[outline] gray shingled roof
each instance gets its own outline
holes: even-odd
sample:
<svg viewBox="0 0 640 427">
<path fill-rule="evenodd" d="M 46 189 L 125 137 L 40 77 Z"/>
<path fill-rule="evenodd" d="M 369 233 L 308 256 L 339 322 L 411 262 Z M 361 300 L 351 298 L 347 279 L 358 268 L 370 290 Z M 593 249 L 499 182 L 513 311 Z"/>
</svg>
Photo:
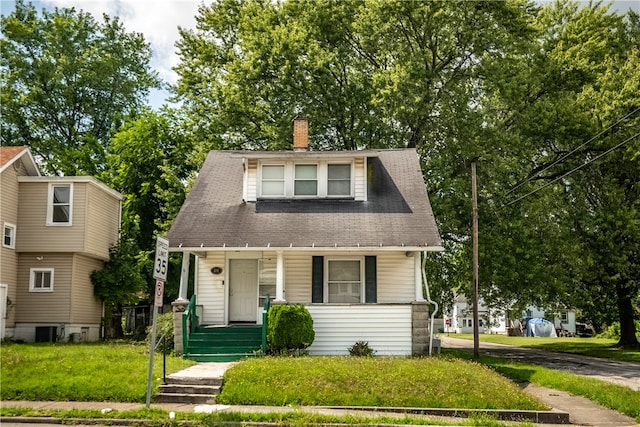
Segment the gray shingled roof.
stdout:
<svg viewBox="0 0 640 427">
<path fill-rule="evenodd" d="M 193 187 L 167 235 L 172 248 L 287 248 L 426 247 L 436 249 L 442 245 L 428 198 L 417 154 L 413 149 L 397 150 L 377 150 L 341 153 L 350 156 L 366 156 L 368 172 L 368 201 L 340 200 L 259 200 L 255 202 L 243 202 L 243 153 L 254 158 L 257 152 L 227 151 L 214 151 L 210 152 Z"/>
</svg>

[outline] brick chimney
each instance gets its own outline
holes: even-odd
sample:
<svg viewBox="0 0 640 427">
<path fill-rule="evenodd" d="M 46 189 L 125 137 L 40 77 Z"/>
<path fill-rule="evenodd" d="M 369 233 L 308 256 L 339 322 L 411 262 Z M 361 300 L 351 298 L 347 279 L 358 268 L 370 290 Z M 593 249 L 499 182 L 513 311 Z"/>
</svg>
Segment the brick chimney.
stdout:
<svg viewBox="0 0 640 427">
<path fill-rule="evenodd" d="M 307 151 L 308 147 L 308 120 L 302 116 L 296 116 L 293 121 L 293 147 L 294 151 Z"/>
</svg>

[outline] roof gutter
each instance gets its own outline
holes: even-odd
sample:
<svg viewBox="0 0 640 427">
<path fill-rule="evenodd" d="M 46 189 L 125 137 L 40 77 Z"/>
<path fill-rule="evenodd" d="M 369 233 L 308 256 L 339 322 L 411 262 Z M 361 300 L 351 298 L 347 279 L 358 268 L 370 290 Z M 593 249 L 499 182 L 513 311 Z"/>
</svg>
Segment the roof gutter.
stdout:
<svg viewBox="0 0 640 427">
<path fill-rule="evenodd" d="M 249 246 L 237 247 L 226 246 L 210 247 L 201 246 L 191 247 L 181 246 L 169 248 L 169 252 L 226 252 L 230 251 L 241 252 L 274 251 L 316 252 L 320 251 L 343 252 L 360 252 L 365 251 L 388 252 L 408 251 L 431 252 L 439 252 L 445 249 L 441 246 L 363 246 L 351 247 L 333 246 L 329 247 L 325 246 L 294 246 L 280 247 L 266 245 L 268 246 L 253 247 Z"/>
</svg>

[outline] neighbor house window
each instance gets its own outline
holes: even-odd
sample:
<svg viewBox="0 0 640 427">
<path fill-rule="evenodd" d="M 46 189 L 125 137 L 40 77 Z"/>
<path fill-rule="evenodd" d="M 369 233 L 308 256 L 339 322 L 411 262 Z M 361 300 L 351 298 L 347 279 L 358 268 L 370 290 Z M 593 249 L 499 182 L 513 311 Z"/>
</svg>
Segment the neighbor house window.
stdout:
<svg viewBox="0 0 640 427">
<path fill-rule="evenodd" d="M 16 226 L 8 223 L 4 223 L 3 232 L 3 246 L 10 248 L 15 248 L 15 244 Z"/>
<path fill-rule="evenodd" d="M 72 215 L 72 206 L 73 188 L 71 184 L 52 184 L 49 188 L 49 198 L 47 222 L 48 225 L 71 225 Z"/>
<path fill-rule="evenodd" d="M 327 260 L 327 281 L 328 303 L 361 303 L 362 276 L 360 260 Z"/>
<path fill-rule="evenodd" d="M 285 169 L 284 165 L 263 165 L 261 171 L 261 194 L 268 197 L 281 196 L 285 196 Z"/>
<path fill-rule="evenodd" d="M 53 292 L 54 269 L 52 268 L 32 268 L 30 271 L 30 292 Z"/>
<path fill-rule="evenodd" d="M 317 165 L 313 164 L 311 165 L 305 164 L 295 164 L 294 191 L 294 196 L 316 196 L 318 193 Z"/>
<path fill-rule="evenodd" d="M 567 323 L 568 321 L 568 312 L 565 311 L 560 313 L 561 317 L 561 322 L 563 323 Z"/>
</svg>

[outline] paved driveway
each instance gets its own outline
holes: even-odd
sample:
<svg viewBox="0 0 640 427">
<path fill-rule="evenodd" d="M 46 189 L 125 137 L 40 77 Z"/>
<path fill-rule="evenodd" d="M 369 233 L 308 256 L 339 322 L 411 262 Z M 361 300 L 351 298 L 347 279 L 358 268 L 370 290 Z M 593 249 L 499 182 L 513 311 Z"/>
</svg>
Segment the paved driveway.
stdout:
<svg viewBox="0 0 640 427">
<path fill-rule="evenodd" d="M 629 387 L 635 390 L 640 390 L 640 363 L 615 361 L 614 360 L 562 353 L 551 352 L 535 349 L 526 348 L 483 342 L 479 344 L 481 354 L 500 357 L 519 362 L 538 365 L 552 369 L 569 372 Z M 473 350 L 473 340 L 460 339 L 447 336 L 440 336 L 442 347 L 447 348 Z"/>
</svg>

